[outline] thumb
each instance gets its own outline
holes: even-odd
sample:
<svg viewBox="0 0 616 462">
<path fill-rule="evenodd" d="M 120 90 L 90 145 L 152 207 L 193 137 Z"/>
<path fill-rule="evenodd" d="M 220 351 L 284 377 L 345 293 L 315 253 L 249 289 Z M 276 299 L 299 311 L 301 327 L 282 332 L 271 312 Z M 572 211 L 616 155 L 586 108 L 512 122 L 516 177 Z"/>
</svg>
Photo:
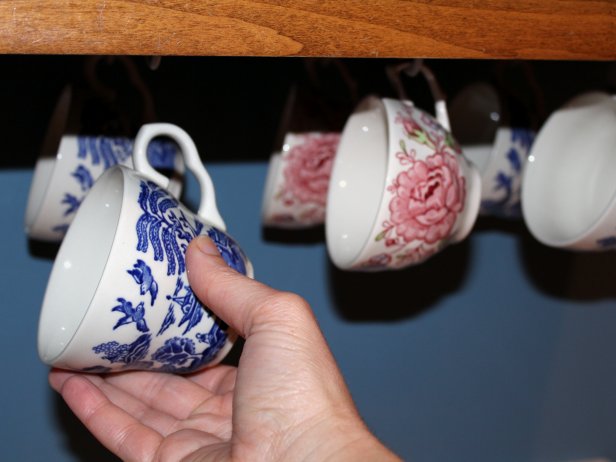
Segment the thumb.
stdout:
<svg viewBox="0 0 616 462">
<path fill-rule="evenodd" d="M 267 323 L 272 321 L 272 310 L 268 307 L 279 306 L 282 298 L 290 312 L 295 307 L 307 307 L 307 303 L 300 297 L 293 294 L 281 292 L 241 274 L 226 264 L 213 241 L 206 236 L 199 236 L 191 241 L 186 253 L 186 262 L 189 281 L 191 288 L 199 300 L 243 337 L 248 337 L 255 325 Z M 308 308 L 309 316 L 316 326 L 316 322 Z M 279 311 L 276 315 L 283 315 Z M 308 320 L 303 318 L 304 323 Z"/>
</svg>

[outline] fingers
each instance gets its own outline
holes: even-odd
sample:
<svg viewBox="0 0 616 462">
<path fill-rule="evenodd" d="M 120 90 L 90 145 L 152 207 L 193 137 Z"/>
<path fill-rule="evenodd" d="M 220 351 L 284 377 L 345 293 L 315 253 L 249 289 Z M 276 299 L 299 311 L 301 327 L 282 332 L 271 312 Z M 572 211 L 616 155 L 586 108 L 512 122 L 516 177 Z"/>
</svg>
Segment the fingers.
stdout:
<svg viewBox="0 0 616 462">
<path fill-rule="evenodd" d="M 197 413 L 206 413 L 228 419 L 231 413 L 229 396 L 223 396 L 232 391 L 234 383 L 228 383 L 227 377 L 235 379 L 235 368 L 222 366 L 222 370 L 215 368 L 200 372 L 200 379 L 142 371 L 131 371 L 123 373 L 111 374 L 104 378 L 96 375 L 83 375 L 95 385 L 114 403 L 145 424 L 156 430 L 164 436 L 173 431 L 178 421 L 184 420 Z M 50 383 L 55 390 L 60 392 L 65 381 L 76 373 L 55 369 L 49 375 Z M 214 387 L 213 391 L 207 388 L 208 385 Z"/>
<path fill-rule="evenodd" d="M 181 420 L 187 418 L 199 408 L 202 412 L 209 412 L 215 414 L 223 411 L 230 412 L 230 410 L 221 410 L 219 404 L 220 400 L 218 395 L 191 380 L 181 376 L 140 371 L 129 371 L 131 372 L 110 375 L 105 378 L 108 383 L 138 398 L 146 405 Z"/>
<path fill-rule="evenodd" d="M 81 375 L 68 373 L 64 374 L 51 372 L 50 381 L 54 387 L 59 386 L 61 394 L 67 404 L 79 419 L 102 444 L 124 461 L 145 461 L 152 460 L 157 449 L 163 439 L 159 433 L 140 422 L 133 416 L 110 401 L 100 389 L 86 377 Z"/>
<path fill-rule="evenodd" d="M 218 316 L 241 335 L 247 338 L 255 325 L 269 321 L 282 319 L 286 322 L 293 323 L 312 324 L 316 329 L 316 323 L 308 306 L 300 297 L 280 292 L 240 274 L 228 266 L 221 257 L 214 243 L 207 237 L 201 236 L 194 239 L 189 246 L 186 255 L 186 262 L 188 270 L 188 278 L 192 289 L 200 300 Z M 272 310 L 277 310 L 276 316 L 272 316 Z"/>
<path fill-rule="evenodd" d="M 62 387 L 64 383 L 68 378 L 72 377 L 75 373 L 68 371 L 60 369 L 52 369 L 49 374 L 49 382 L 51 386 L 56 392 L 60 393 Z"/>
<path fill-rule="evenodd" d="M 86 378 L 102 391 L 105 396 L 114 404 L 123 409 L 142 423 L 165 436 L 177 429 L 178 419 L 172 415 L 147 404 L 137 397 L 110 383 L 102 377 L 95 375 L 87 375 Z M 73 374 L 64 372 L 68 379 Z M 50 381 L 52 376 L 57 374 L 50 374 Z"/>
</svg>

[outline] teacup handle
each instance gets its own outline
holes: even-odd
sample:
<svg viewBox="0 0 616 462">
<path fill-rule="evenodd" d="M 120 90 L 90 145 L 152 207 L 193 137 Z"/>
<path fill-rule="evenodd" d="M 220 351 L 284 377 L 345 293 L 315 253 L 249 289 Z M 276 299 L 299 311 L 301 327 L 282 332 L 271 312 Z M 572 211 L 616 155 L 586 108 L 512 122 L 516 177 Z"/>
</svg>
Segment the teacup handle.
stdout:
<svg viewBox="0 0 616 462">
<path fill-rule="evenodd" d="M 143 125 L 136 136 L 134 146 L 134 161 L 135 169 L 163 188 L 167 188 L 169 184 L 169 179 L 154 169 L 148 161 L 147 156 L 147 147 L 152 140 L 160 135 L 172 138 L 180 147 L 186 166 L 195 176 L 199 184 L 201 192 L 201 199 L 198 211 L 198 215 L 205 219 L 216 227 L 224 231 L 226 227 L 216 205 L 215 191 L 211 178 L 202 163 L 196 147 L 191 137 L 181 128 L 175 125 L 167 123 L 153 123 Z"/>
</svg>

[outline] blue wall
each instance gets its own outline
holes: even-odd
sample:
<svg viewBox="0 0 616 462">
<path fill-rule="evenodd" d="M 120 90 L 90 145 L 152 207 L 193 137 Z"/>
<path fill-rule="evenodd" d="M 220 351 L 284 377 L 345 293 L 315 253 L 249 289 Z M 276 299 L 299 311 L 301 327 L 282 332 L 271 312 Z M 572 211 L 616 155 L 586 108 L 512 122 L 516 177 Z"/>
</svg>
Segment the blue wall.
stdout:
<svg viewBox="0 0 616 462">
<path fill-rule="evenodd" d="M 254 262 L 257 278 L 280 289 L 294 291 L 305 297 L 312 305 L 361 412 L 370 428 L 399 455 L 421 461 L 561 461 L 587 457 L 616 457 L 616 311 L 615 254 L 584 255 L 553 251 L 532 242 L 521 225 L 480 220 L 470 238 L 418 267 L 392 274 L 344 274 L 329 265 L 321 233 L 262 232 L 259 215 L 266 163 L 213 164 L 209 169 L 216 186 L 219 206 L 229 228 Z M 102 461 L 113 460 L 78 424 L 57 396 L 47 387 L 46 370 L 35 353 L 38 313 L 55 249 L 28 242 L 21 228 L 32 170 L 0 170 L 0 203 L 2 207 L 0 290 L 4 324 L 0 342 L 5 361 L 0 386 L 1 431 L 0 461 Z M 191 181 L 186 200 L 194 203 L 197 190 Z"/>
</svg>

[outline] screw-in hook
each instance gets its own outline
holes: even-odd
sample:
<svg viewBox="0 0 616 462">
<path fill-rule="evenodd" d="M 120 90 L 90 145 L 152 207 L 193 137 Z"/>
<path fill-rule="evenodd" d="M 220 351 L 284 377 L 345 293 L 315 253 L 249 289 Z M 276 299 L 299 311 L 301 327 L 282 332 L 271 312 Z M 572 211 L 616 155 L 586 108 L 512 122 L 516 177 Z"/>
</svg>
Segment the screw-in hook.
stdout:
<svg viewBox="0 0 616 462">
<path fill-rule="evenodd" d="M 146 61 L 148 66 L 150 70 L 154 71 L 158 69 L 161 63 L 162 57 L 159 55 L 155 56 L 152 56 L 146 57 Z"/>
</svg>

